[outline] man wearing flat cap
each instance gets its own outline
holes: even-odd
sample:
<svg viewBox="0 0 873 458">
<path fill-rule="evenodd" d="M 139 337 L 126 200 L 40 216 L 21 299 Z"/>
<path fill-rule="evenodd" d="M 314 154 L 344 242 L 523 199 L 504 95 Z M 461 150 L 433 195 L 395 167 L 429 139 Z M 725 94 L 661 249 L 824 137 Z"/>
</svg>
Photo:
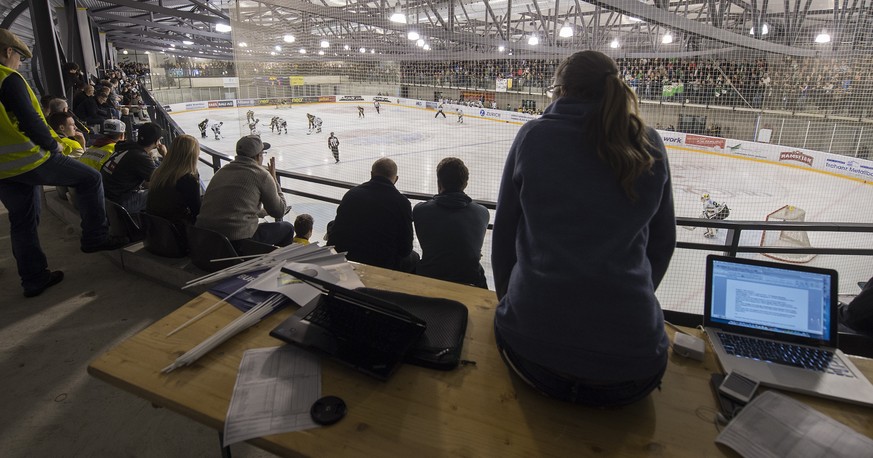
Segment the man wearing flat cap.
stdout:
<svg viewBox="0 0 873 458">
<path fill-rule="evenodd" d="M 245 252 L 246 243 L 238 243 L 246 239 L 279 246 L 289 245 L 293 240 L 294 231 L 292 223 L 279 221 L 290 208 L 286 203 L 276 175 L 275 158 L 270 158 L 267 167 L 263 167 L 264 151 L 270 148 L 270 143 L 264 143 L 256 136 L 250 135 L 243 137 L 236 143 L 236 159 L 218 170 L 211 180 L 203 197 L 200 213 L 197 218 L 196 226 L 221 233 L 229 239 L 239 254 L 257 254 Z M 278 221 L 259 223 L 259 218 L 271 216 Z"/>
<path fill-rule="evenodd" d="M 63 280 L 63 272 L 48 270 L 47 261 L 39 243 L 38 228 L 42 185 L 63 185 L 76 189 L 82 229 L 81 250 L 87 253 L 120 248 L 125 242 L 108 236 L 108 227 L 104 205 L 102 181 L 99 172 L 62 154 L 62 148 L 52 136 L 35 94 L 18 71 L 21 61 L 32 57 L 30 49 L 17 37 L 6 29 L 0 29 L 0 200 L 9 212 L 11 243 L 25 297 L 36 296 Z"/>
</svg>

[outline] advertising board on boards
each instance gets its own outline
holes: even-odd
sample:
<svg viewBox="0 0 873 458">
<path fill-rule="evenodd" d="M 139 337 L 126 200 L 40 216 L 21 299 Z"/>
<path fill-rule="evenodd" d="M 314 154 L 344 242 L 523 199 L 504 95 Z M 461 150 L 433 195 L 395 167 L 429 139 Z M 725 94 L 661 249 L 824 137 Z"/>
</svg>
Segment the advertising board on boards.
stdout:
<svg viewBox="0 0 873 458">
<path fill-rule="evenodd" d="M 209 101 L 208 103 L 208 107 L 210 108 L 214 108 L 233 107 L 234 105 L 234 101 L 232 100 L 222 100 L 218 101 Z"/>
<path fill-rule="evenodd" d="M 791 151 L 784 151 L 779 153 L 778 161 L 781 162 L 787 161 L 798 162 L 809 166 L 813 166 L 814 161 L 814 157 L 810 155 L 804 153 L 798 150 Z"/>
<path fill-rule="evenodd" d="M 341 96 L 339 99 L 340 102 L 365 101 L 363 97 L 358 95 L 355 95 L 351 96 L 347 95 L 345 96 Z"/>
<path fill-rule="evenodd" d="M 697 146 L 717 150 L 722 150 L 725 148 L 726 142 L 724 138 L 705 136 L 700 135 L 686 134 L 685 139 L 685 144 L 689 146 Z"/>
</svg>

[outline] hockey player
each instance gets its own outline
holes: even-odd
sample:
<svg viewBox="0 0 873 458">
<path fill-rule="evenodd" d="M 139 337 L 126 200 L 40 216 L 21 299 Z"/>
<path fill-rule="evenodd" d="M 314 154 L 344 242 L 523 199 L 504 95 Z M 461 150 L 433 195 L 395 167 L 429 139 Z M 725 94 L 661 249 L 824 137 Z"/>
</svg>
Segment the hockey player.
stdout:
<svg viewBox="0 0 873 458">
<path fill-rule="evenodd" d="M 258 136 L 259 137 L 260 136 L 260 132 L 257 128 L 259 123 L 259 119 L 255 119 L 249 123 L 248 126 L 250 130 L 250 135 Z"/>
<path fill-rule="evenodd" d="M 358 117 L 360 118 L 364 118 L 365 116 L 364 112 L 364 108 L 361 106 L 357 106 L 358 113 Z"/>
<path fill-rule="evenodd" d="M 435 118 L 437 118 L 437 116 L 442 115 L 445 120 L 446 116 L 444 112 L 443 111 L 443 105 L 441 102 L 438 107 L 437 112 L 434 117 Z"/>
<path fill-rule="evenodd" d="M 374 107 L 377 114 L 380 114 L 380 105 L 379 101 L 374 101 Z"/>
<path fill-rule="evenodd" d="M 703 204 L 703 211 L 701 216 L 707 219 L 724 220 L 729 216 L 730 210 L 725 204 L 716 202 L 712 199 L 708 193 L 704 193 L 701 197 L 701 201 Z M 703 235 L 707 238 L 714 238 L 718 230 L 716 228 L 707 228 Z"/>
<path fill-rule="evenodd" d="M 278 123 L 279 117 L 277 116 L 275 116 L 271 118 L 270 126 L 271 130 L 271 132 L 274 132 L 274 129 L 278 128 Z"/>
<path fill-rule="evenodd" d="M 306 114 L 308 121 L 308 131 L 309 129 L 311 132 L 312 127 L 313 129 L 315 116 L 309 113 Z"/>
<path fill-rule="evenodd" d="M 212 130 L 214 134 L 215 140 L 218 140 L 222 139 L 221 128 L 223 124 L 223 122 L 218 122 L 213 124 L 212 123 L 211 130 Z"/>
<path fill-rule="evenodd" d="M 246 121 L 250 123 L 250 122 L 254 121 L 255 118 L 253 110 L 248 110 L 246 114 Z"/>
<path fill-rule="evenodd" d="M 207 137 L 207 133 L 206 133 L 209 122 L 208 118 L 202 121 L 198 124 L 198 128 L 201 134 L 201 138 L 205 138 Z"/>
<path fill-rule="evenodd" d="M 277 131 L 277 133 L 281 133 L 281 130 L 284 129 L 284 133 L 287 135 L 288 134 L 287 127 L 287 121 L 282 118 L 278 118 Z"/>
<path fill-rule="evenodd" d="M 339 142 L 338 138 L 334 134 L 334 132 L 331 132 L 328 141 L 328 146 L 332 153 L 335 159 L 335 163 L 339 163 L 339 152 L 338 148 L 339 146 Z"/>
<path fill-rule="evenodd" d="M 457 123 L 462 124 L 464 123 L 464 115 L 463 110 L 459 109 L 458 109 L 457 113 L 458 117 Z"/>
<path fill-rule="evenodd" d="M 316 131 L 316 133 L 321 133 L 322 131 L 322 119 L 319 117 L 315 117 L 314 122 L 313 120 Z"/>
</svg>

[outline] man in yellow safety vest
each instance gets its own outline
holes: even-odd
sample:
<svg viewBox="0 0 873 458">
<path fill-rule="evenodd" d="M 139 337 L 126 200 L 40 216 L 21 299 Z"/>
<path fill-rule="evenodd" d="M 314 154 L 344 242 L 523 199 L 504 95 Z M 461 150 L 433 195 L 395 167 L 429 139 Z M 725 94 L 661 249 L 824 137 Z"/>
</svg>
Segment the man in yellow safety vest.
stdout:
<svg viewBox="0 0 873 458">
<path fill-rule="evenodd" d="M 63 280 L 63 272 L 48 270 L 47 261 L 39 242 L 38 231 L 41 185 L 64 185 L 76 189 L 82 222 L 81 250 L 87 253 L 120 248 L 125 242 L 109 236 L 101 176 L 99 172 L 62 154 L 62 146 L 55 140 L 41 111 L 37 97 L 18 71 L 21 61 L 33 57 L 30 49 L 16 36 L 7 30 L 0 28 L 0 200 L 9 212 L 12 249 L 26 298 L 36 296 Z"/>
</svg>

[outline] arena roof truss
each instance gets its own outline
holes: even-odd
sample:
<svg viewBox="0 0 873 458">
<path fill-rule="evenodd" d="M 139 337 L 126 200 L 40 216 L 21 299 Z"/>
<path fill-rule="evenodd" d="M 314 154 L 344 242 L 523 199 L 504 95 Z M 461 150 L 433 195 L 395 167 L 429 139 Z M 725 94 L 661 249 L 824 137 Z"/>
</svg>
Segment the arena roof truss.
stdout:
<svg viewBox="0 0 873 458">
<path fill-rule="evenodd" d="M 116 48 L 146 51 L 160 51 L 181 56 L 226 59 L 276 60 L 350 57 L 379 60 L 424 60 L 558 57 L 579 49 L 598 49 L 617 57 L 676 56 L 758 52 L 797 56 L 810 56 L 868 50 L 871 40 L 873 0 L 692 0 L 688 1 L 666 0 L 420 0 L 238 0 L 230 1 L 178 0 L 79 0 L 94 24 Z M 26 11 L 9 24 L 24 40 L 33 40 Z M 3 0 L 0 9 L 6 16 L 18 3 Z M 813 43 L 815 36 L 825 33 L 832 37 L 828 44 Z M 406 23 L 391 22 L 388 17 L 398 11 L 405 17 Z M 424 44 L 408 39 L 409 32 L 416 32 Z M 232 32 L 219 32 L 219 24 L 232 26 Z M 283 37 L 291 33 L 295 42 L 285 43 Z M 56 7 L 63 7 L 64 0 L 54 0 Z M 323 39 L 329 42 L 327 49 L 321 46 Z"/>
</svg>

